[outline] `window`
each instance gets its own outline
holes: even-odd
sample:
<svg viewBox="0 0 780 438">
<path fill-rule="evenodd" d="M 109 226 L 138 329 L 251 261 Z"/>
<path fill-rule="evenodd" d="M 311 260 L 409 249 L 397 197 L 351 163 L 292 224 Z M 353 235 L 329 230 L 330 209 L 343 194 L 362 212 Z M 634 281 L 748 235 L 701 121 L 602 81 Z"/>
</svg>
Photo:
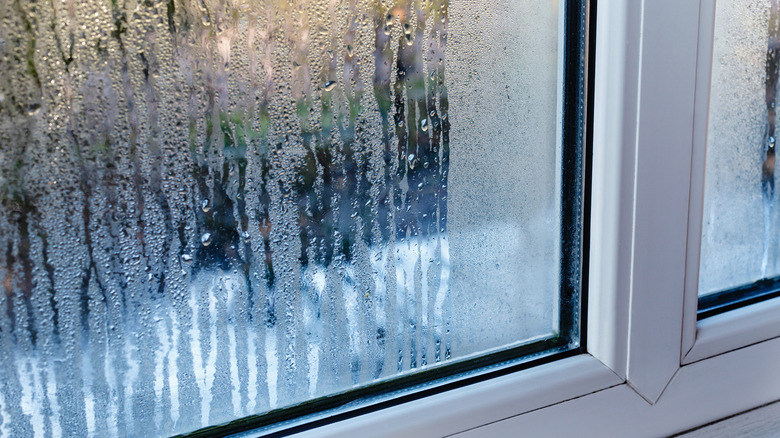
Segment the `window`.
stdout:
<svg viewBox="0 0 780 438">
<path fill-rule="evenodd" d="M 424 397 L 402 396 L 393 404 L 377 404 L 381 409 L 359 411 L 353 416 L 332 412 L 308 419 L 319 427 L 302 432 L 311 436 L 517 436 L 661 436 L 673 434 L 780 398 L 780 380 L 775 369 L 780 356 L 780 303 L 771 299 L 697 320 L 707 137 L 716 10 L 714 0 L 662 0 L 641 2 L 618 0 L 608 2 L 585 2 L 581 9 L 568 10 L 568 17 L 583 20 L 592 16 L 596 31 L 580 41 L 596 51 L 594 71 L 586 79 L 593 84 L 592 153 L 583 158 L 592 164 L 590 216 L 583 232 L 590 235 L 586 249 L 590 263 L 585 272 L 588 292 L 586 352 L 576 351 L 533 367 L 502 368 L 505 373 L 479 373 L 465 385 L 445 385 Z M 54 39 L 23 37 L 21 44 L 9 45 L 13 35 L 26 34 L 3 34 L 0 47 L 23 47 L 15 53 L 23 60 L 33 44 L 68 44 Z M 25 413 L 2 397 L 0 405 L 4 433 L 12 427 L 4 419 Z M 39 117 L 48 109 L 33 103 L 15 120 Z M 50 51 L 45 59 L 72 65 L 68 52 Z M 25 95 L 36 88 L 14 76 L 14 93 Z M 165 19 L 148 25 L 168 27 L 168 6 L 143 3 L 143 7 L 163 7 Z M 144 58 L 133 52 L 136 71 L 144 76 Z M 42 16 L 71 13 L 57 3 Z M 219 236 L 209 235 L 199 245 L 214 248 Z M 222 120 L 215 116 L 212 133 L 223 135 Z M 95 99 L 108 99 L 97 85 L 90 88 Z M 52 242 L 50 246 L 75 261 L 62 246 L 66 243 Z M 4 129 L 26 129 L 23 122 L 4 124 Z M 0 10 L 5 15 L 17 13 L 18 3 Z M 268 433 L 297 431 L 284 424 Z M 30 269 L 31 274 L 46 279 L 49 271 Z M 101 28 L 91 25 L 74 27 L 81 33 Z M 17 63 L 10 66 L 28 73 L 29 64 Z M 54 278 L 67 278 L 66 270 L 53 270 Z M 2 355 L 4 374 L 9 375 L 8 356 Z M 2 94 L 5 106 L 12 102 L 10 92 Z M 203 210 L 202 200 L 189 194 L 199 209 Z M 109 20 L 117 33 L 129 31 Z M 229 349 L 216 355 L 218 361 L 231 354 Z M 157 67 L 156 61 L 146 58 L 151 72 Z M 74 207 L 63 202 L 56 207 L 64 211 Z M 179 128 L 189 142 L 189 126 Z M 30 29 L 35 23 L 21 23 L 20 30 Z M 139 374 L 139 378 L 152 380 L 155 374 Z M 9 392 L 15 396 L 30 398 L 29 393 Z M 567 56 L 580 56 L 582 52 L 566 50 Z M 93 173 L 81 172 L 79 178 L 96 177 Z M 15 169 L 5 155 L 1 163 Z M 122 68 L 108 72 L 122 77 Z M 213 211 L 215 198 L 204 207 Z M 230 166 L 219 170 L 230 175 Z M 161 80 L 161 87 L 175 83 Z M 77 221 L 82 215 L 65 216 Z M 215 312 L 227 312 L 215 304 Z M 563 105 L 563 111 L 577 106 Z M 355 406 L 341 406 L 346 412 Z M 42 242 L 29 247 L 42 248 Z"/>
<path fill-rule="evenodd" d="M 584 2 L 526 1 L 468 4 L 439 0 L 388 2 L 168 2 L 52 3 L 18 2 L 0 11 L 9 25 L 2 35 L 2 114 L 0 252 L 4 293 L 0 297 L 4 382 L 0 390 L 3 433 L 11 435 L 168 435 L 238 421 L 207 435 L 270 425 L 357 401 L 383 401 L 391 392 L 418 397 L 565 354 L 576 354 L 580 348 L 586 31 Z"/>
<path fill-rule="evenodd" d="M 369 433 L 375 436 L 421 435 L 428 436 L 668 436 L 779 399 L 780 389 L 775 363 L 780 357 L 778 321 L 780 314 L 776 300 L 767 300 L 697 321 L 706 134 L 708 121 L 715 1 L 658 1 L 649 2 L 615 1 L 588 4 L 596 18 L 594 95 L 593 172 L 588 283 L 588 353 L 397 407 L 321 428 L 316 436 Z"/>
<path fill-rule="evenodd" d="M 701 266 L 699 318 L 778 295 L 776 241 L 774 237 L 777 219 L 774 185 L 775 110 L 778 70 L 778 55 L 777 4 L 739 2 L 734 4 L 721 3 L 717 6 L 714 33 L 710 112 L 708 129 Z"/>
</svg>

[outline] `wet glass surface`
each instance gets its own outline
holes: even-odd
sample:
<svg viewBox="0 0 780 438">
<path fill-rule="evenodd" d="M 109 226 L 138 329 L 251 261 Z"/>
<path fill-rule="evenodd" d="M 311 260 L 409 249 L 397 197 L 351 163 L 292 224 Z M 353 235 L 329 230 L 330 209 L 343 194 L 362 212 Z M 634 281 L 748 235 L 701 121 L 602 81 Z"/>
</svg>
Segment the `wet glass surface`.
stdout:
<svg viewBox="0 0 780 438">
<path fill-rule="evenodd" d="M 19 0 L 0 4 L 0 349 L 0 436 L 157 436 L 193 430 L 552 335 L 558 330 L 561 216 L 559 5 L 557 1 L 486 2 L 459 0 L 132 1 Z"/>
<path fill-rule="evenodd" d="M 716 12 L 706 167 L 703 229 L 698 293 L 702 296 L 780 276 L 779 242 L 780 223 L 775 186 L 776 106 L 780 49 L 778 20 L 780 16 L 777 0 L 742 0 L 735 2 L 718 2 Z"/>
</svg>

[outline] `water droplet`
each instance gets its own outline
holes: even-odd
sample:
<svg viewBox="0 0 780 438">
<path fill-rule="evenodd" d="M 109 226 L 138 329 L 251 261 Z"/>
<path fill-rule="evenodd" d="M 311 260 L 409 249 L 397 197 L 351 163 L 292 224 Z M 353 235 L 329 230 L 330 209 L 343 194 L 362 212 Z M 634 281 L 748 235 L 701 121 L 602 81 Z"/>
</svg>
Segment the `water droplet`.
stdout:
<svg viewBox="0 0 780 438">
<path fill-rule="evenodd" d="M 210 245 L 211 241 L 211 233 L 207 232 L 201 235 L 201 244 L 202 242 L 203 246 L 207 246 Z"/>
<path fill-rule="evenodd" d="M 28 115 L 33 116 L 37 114 L 39 112 L 40 108 L 40 104 L 36 103 L 33 103 L 29 105 L 27 110 L 28 114 Z"/>
<path fill-rule="evenodd" d="M 201 207 L 203 212 L 206 213 L 210 211 L 210 202 L 208 199 L 204 199 L 201 203 Z"/>
<path fill-rule="evenodd" d="M 352 45 L 347 45 L 346 50 L 347 48 L 347 55 L 350 57 L 354 56 L 354 49 Z"/>
<path fill-rule="evenodd" d="M 405 37 L 407 45 L 412 45 L 413 43 L 413 36 L 410 34 L 406 34 Z"/>
<path fill-rule="evenodd" d="M 428 126 L 427 119 L 423 119 L 421 122 L 421 127 L 422 131 L 426 131 L 428 130 Z"/>
<path fill-rule="evenodd" d="M 404 122 L 403 120 L 399 120 L 397 124 L 399 127 L 403 127 L 404 126 Z"/>
<path fill-rule="evenodd" d="M 250 240 L 250 235 L 248 231 L 243 231 L 241 235 L 242 235 L 242 238 L 246 241 L 244 242 L 249 242 Z"/>
<path fill-rule="evenodd" d="M 336 81 L 329 81 L 325 83 L 323 89 L 328 92 L 333 90 L 334 89 L 336 85 Z"/>
<path fill-rule="evenodd" d="M 422 182 L 420 182 L 417 187 L 418 187 L 418 190 L 422 190 L 422 189 L 424 185 Z"/>
<path fill-rule="evenodd" d="M 435 111 L 433 110 L 431 110 L 429 114 L 431 116 L 429 117 L 434 117 L 435 115 Z"/>
<path fill-rule="evenodd" d="M 192 255 L 188 254 L 183 254 L 181 257 L 182 261 L 187 262 L 191 262 L 192 260 Z"/>
<path fill-rule="evenodd" d="M 414 161 L 415 158 L 415 154 L 411 153 L 410 153 L 407 158 L 410 163 Z"/>
<path fill-rule="evenodd" d="M 411 34 L 412 29 L 410 24 L 408 23 L 404 23 L 403 27 L 404 29 L 404 33 L 407 35 Z"/>
</svg>

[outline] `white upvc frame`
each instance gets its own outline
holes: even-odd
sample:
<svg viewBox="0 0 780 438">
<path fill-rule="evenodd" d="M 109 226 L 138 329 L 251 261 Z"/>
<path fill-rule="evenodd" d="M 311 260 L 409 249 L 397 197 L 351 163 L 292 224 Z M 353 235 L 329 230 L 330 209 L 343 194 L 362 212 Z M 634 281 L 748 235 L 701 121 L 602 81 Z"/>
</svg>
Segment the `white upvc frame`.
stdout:
<svg viewBox="0 0 780 438">
<path fill-rule="evenodd" d="M 661 436 L 676 433 L 780 399 L 780 298 L 767 301 L 696 322 L 696 311 L 706 135 L 715 0 L 602 0 L 597 11 L 590 271 L 588 306 L 588 354 L 565 359 L 332 424 L 303 433 L 308 436 L 441 436 L 459 434 L 466 436 Z"/>
</svg>

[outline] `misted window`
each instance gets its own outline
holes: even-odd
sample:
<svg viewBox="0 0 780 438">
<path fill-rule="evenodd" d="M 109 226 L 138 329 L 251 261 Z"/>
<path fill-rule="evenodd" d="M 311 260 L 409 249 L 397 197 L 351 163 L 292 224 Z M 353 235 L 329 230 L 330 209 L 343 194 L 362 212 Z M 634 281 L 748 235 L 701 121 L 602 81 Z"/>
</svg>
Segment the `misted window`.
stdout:
<svg viewBox="0 0 780 438">
<path fill-rule="evenodd" d="M 15 0 L 0 4 L 0 360 L 0 436 L 155 436 L 186 432 L 299 405 L 327 407 L 332 398 L 394 390 L 404 377 L 440 378 L 489 365 L 576 348 L 579 344 L 585 57 L 583 2 L 426 0 L 78 0 Z"/>
<path fill-rule="evenodd" d="M 717 2 L 715 21 L 706 162 L 702 245 L 699 279 L 700 309 L 708 314 L 776 295 L 780 292 L 780 254 L 779 248 L 780 217 L 775 186 L 775 152 L 778 135 L 777 124 L 777 99 L 780 58 L 780 8 L 777 1 L 742 0 L 737 2 Z"/>
</svg>

